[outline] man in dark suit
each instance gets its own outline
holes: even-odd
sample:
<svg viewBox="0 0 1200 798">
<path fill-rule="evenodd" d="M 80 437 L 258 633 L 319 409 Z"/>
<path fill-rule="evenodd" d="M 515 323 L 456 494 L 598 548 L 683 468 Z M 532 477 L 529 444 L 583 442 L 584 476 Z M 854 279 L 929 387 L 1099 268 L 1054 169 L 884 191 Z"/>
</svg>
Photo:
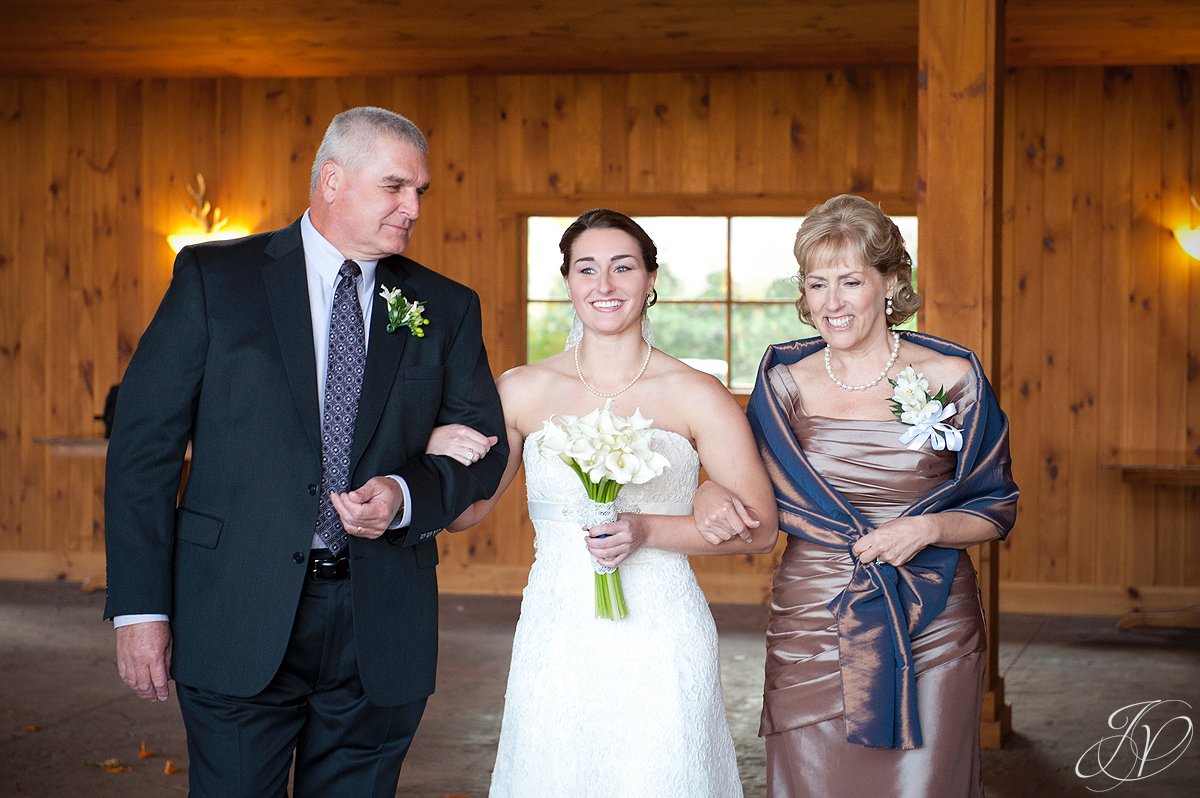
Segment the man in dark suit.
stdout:
<svg viewBox="0 0 1200 798">
<path fill-rule="evenodd" d="M 495 491 L 507 458 L 501 410 L 482 340 L 479 302 L 476 293 L 404 257 L 429 179 L 424 136 L 408 119 L 379 108 L 356 108 L 335 116 L 314 159 L 308 212 L 285 230 L 186 248 L 177 257 L 173 279 L 123 378 L 108 455 L 105 502 L 108 581 L 107 618 L 115 618 L 118 668 L 123 680 L 143 698 L 165 700 L 173 676 L 187 732 L 193 796 L 284 795 L 294 753 L 295 795 L 393 796 L 403 760 L 434 684 L 437 639 L 436 533 L 469 505 Z M 473 467 L 423 453 L 433 426 L 458 422 L 500 439 L 489 452 L 463 453 Z M 419 303 L 407 323 L 389 324 L 389 304 L 402 313 L 406 302 Z M 176 503 L 188 443 L 192 458 L 185 488 Z"/>
</svg>

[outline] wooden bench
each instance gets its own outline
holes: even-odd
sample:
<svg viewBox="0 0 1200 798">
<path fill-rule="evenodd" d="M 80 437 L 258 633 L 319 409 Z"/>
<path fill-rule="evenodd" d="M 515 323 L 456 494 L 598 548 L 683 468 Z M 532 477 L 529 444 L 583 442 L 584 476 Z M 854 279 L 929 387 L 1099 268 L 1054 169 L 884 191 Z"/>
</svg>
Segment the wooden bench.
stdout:
<svg viewBox="0 0 1200 798">
<path fill-rule="evenodd" d="M 1183 454 L 1169 454 L 1146 451 L 1123 453 L 1105 464 L 1106 468 L 1119 471 L 1122 481 L 1127 484 L 1150 487 L 1175 487 L 1184 488 L 1200 486 L 1200 464 L 1186 462 Z M 1200 605 L 1177 610 L 1153 611 L 1133 610 L 1122 616 L 1117 623 L 1118 630 L 1143 627 L 1200 629 Z"/>
</svg>

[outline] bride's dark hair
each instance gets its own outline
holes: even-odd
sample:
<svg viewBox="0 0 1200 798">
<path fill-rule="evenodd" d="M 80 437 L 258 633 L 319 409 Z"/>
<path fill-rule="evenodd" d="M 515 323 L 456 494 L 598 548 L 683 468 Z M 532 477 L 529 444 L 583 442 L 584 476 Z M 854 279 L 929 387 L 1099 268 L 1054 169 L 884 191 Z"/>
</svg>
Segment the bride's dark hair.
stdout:
<svg viewBox="0 0 1200 798">
<path fill-rule="evenodd" d="M 619 212 L 603 208 L 596 208 L 588 211 L 579 216 L 564 232 L 560 240 L 559 247 L 564 259 L 559 270 L 564 277 L 568 276 L 572 246 L 585 230 L 607 228 L 616 229 L 628 234 L 636 241 L 640 249 L 643 264 L 648 272 L 653 273 L 658 270 L 657 249 L 652 239 L 638 223 L 628 216 Z"/>
</svg>

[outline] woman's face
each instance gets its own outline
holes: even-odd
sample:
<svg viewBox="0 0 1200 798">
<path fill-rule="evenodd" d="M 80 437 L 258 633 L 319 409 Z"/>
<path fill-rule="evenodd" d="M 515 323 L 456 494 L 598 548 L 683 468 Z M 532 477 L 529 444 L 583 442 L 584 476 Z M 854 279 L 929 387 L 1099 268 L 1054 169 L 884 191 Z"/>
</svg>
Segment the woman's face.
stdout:
<svg viewBox="0 0 1200 798">
<path fill-rule="evenodd" d="M 841 248 L 815 253 L 815 264 L 804 277 L 803 290 L 817 331 L 833 349 L 852 349 L 874 342 L 887 328 L 885 309 L 886 296 L 895 290 L 896 277 L 885 278 L 874 268 L 862 262 L 857 252 L 847 244 Z"/>
<path fill-rule="evenodd" d="M 647 296 L 654 286 L 655 276 L 646 270 L 637 241 L 627 233 L 613 228 L 587 229 L 577 237 L 571 249 L 569 268 L 565 281 L 572 303 L 585 328 L 609 333 L 621 331 L 631 325 L 639 325 Z"/>
</svg>

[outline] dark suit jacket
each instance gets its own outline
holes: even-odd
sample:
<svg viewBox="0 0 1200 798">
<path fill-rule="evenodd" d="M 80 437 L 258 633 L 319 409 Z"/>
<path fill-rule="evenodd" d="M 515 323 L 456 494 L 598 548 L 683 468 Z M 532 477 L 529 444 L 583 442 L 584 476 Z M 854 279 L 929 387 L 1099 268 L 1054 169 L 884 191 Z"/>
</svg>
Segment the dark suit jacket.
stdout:
<svg viewBox="0 0 1200 798">
<path fill-rule="evenodd" d="M 244 697 L 257 693 L 271 681 L 284 655 L 300 595 L 317 512 L 321 444 L 315 357 L 299 221 L 281 231 L 183 249 L 176 261 L 173 279 L 123 378 L 108 455 L 105 500 L 108 597 L 104 617 L 142 612 L 170 615 L 174 642 L 172 676 L 188 686 Z M 360 676 L 368 696 L 379 705 L 396 705 L 427 696 L 434 690 L 437 636 L 436 533 L 470 504 L 495 492 L 507 458 L 502 412 L 483 344 L 477 294 L 401 255 L 379 261 L 374 292 L 386 285 L 426 304 L 426 337 L 417 339 L 405 327 L 388 334 L 385 302 L 376 296 L 371 319 L 367 362 L 352 451 L 351 488 L 381 474 L 405 477 L 412 493 L 412 524 L 376 540 L 350 539 L 354 623 Z M 422 453 L 433 426 L 457 421 L 498 437 L 501 443 L 471 468 Z M 187 443 L 193 453 L 186 488 L 175 507 Z"/>
</svg>

